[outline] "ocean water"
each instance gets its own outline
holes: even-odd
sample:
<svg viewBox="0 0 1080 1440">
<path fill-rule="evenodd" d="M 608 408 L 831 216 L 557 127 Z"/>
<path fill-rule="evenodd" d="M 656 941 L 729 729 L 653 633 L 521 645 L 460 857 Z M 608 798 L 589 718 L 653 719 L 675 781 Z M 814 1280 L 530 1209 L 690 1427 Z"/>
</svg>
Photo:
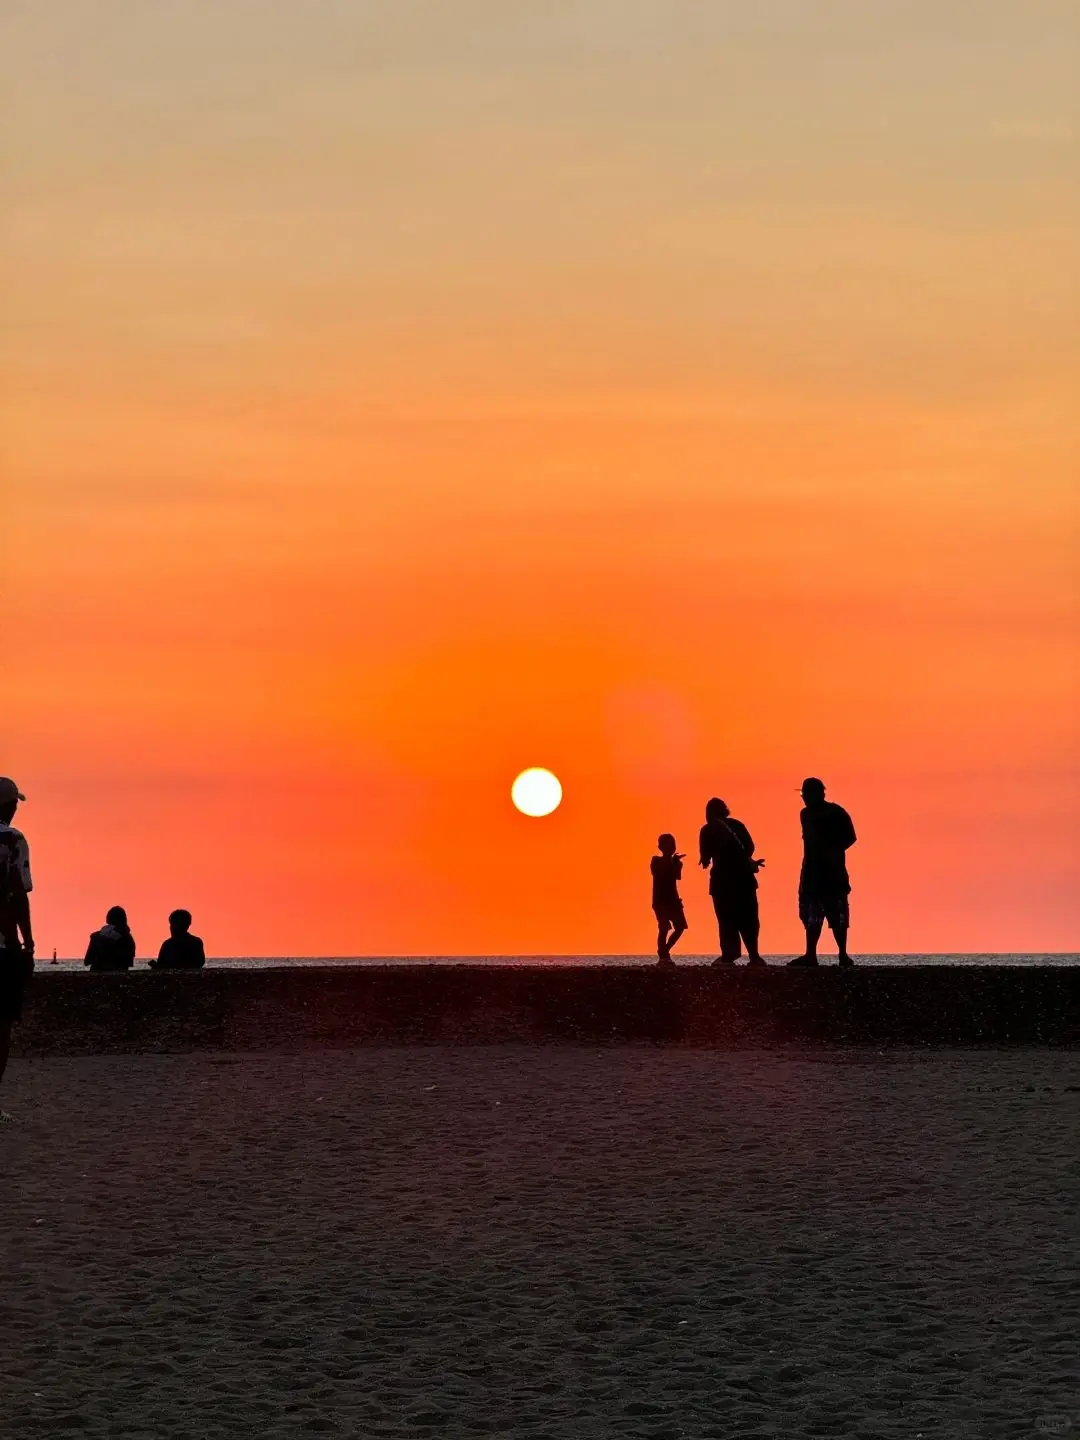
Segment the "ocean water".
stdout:
<svg viewBox="0 0 1080 1440">
<path fill-rule="evenodd" d="M 256 969 L 308 966 L 416 968 L 426 966 L 534 966 L 540 968 L 589 967 L 650 967 L 656 964 L 656 955 L 558 955 L 432 956 L 373 956 L 211 957 L 207 964 L 213 968 Z M 1050 965 L 1067 966 L 1080 964 L 1080 953 L 994 953 L 856 954 L 854 958 L 859 966 L 1008 966 L 1031 967 Z M 710 965 L 715 955 L 681 955 L 676 953 L 677 965 L 688 966 Z M 55 962 L 55 969 L 82 968 L 82 959 L 66 959 Z M 46 972 L 54 967 L 48 957 L 38 954 L 37 969 Z M 770 964 L 783 966 L 789 955 L 767 957 Z M 820 962 L 825 966 L 835 963 L 835 955 L 824 951 Z M 139 958 L 137 968 L 145 967 L 147 959 Z"/>
</svg>

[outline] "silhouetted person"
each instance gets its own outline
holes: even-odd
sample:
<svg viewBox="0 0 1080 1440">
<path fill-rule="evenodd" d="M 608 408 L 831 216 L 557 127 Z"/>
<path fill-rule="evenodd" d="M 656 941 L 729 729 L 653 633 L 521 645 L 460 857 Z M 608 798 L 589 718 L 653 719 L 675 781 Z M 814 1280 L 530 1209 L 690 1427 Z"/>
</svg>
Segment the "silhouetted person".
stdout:
<svg viewBox="0 0 1080 1440">
<path fill-rule="evenodd" d="M 203 941 L 190 933 L 192 918 L 190 912 L 180 909 L 169 914 L 170 938 L 163 942 L 157 960 L 150 961 L 150 968 L 169 969 L 199 969 L 205 967 L 205 954 Z"/>
<path fill-rule="evenodd" d="M 657 949 L 659 964 L 666 966 L 674 965 L 669 952 L 688 928 L 683 905 L 678 888 L 684 856 L 676 853 L 676 840 L 670 833 L 663 833 L 658 838 L 659 855 L 652 857 L 650 866 L 652 877 L 652 905 L 658 926 Z"/>
<path fill-rule="evenodd" d="M 744 942 L 751 965 L 765 964 L 758 947 L 760 924 L 759 920 L 756 873 L 765 861 L 753 859 L 754 842 L 746 826 L 732 816 L 724 801 L 714 797 L 706 804 L 706 824 L 700 830 L 700 862 L 703 868 L 711 868 L 709 888 L 718 924 L 721 952 L 715 964 L 733 964 L 739 957 Z"/>
<path fill-rule="evenodd" d="M 133 968 L 135 957 L 135 942 L 129 928 L 125 910 L 118 905 L 108 909 L 105 925 L 91 935 L 84 962 L 92 971 L 121 971 Z"/>
<path fill-rule="evenodd" d="M 841 967 L 854 964 L 847 951 L 850 883 L 846 865 L 846 852 L 857 840 L 849 813 L 840 806 L 825 799 L 825 784 L 819 779 L 811 777 L 804 781 L 801 790 L 804 806 L 800 816 L 804 851 L 799 887 L 799 914 L 806 933 L 806 952 L 789 963 L 793 965 L 817 966 L 817 947 L 824 923 L 828 924 L 836 940 Z"/>
<path fill-rule="evenodd" d="M 0 777 L 0 1080 L 6 1070 L 12 1025 L 20 1019 L 25 985 L 33 966 L 34 945 L 28 896 L 32 888 L 29 848 L 24 835 L 11 825 L 18 807 L 25 798 L 11 779 Z M 0 1122 L 10 1122 L 14 1117 L 0 1109 Z"/>
</svg>

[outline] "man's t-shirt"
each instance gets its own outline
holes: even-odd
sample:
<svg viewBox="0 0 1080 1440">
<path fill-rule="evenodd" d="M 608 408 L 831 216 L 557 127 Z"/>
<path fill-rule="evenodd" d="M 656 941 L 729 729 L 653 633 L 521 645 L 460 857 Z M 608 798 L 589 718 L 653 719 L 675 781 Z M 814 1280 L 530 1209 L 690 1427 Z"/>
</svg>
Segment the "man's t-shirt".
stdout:
<svg viewBox="0 0 1080 1440">
<path fill-rule="evenodd" d="M 682 874 L 682 859 L 675 856 L 657 855 L 652 858 L 650 867 L 653 881 L 653 896 L 652 901 L 654 908 L 666 909 L 681 904 L 678 889 L 678 882 Z"/>
<path fill-rule="evenodd" d="M 804 846 L 801 887 L 816 894 L 832 895 L 847 894 L 851 889 L 844 852 L 857 840 L 850 816 L 840 805 L 825 801 L 820 805 L 803 808 L 800 817 Z"/>
<path fill-rule="evenodd" d="M 191 969 L 202 968 L 205 964 L 205 955 L 203 941 L 198 937 L 189 933 L 169 937 L 161 946 L 157 962 L 157 968 Z"/>
<path fill-rule="evenodd" d="M 10 930 L 13 917 L 13 901 L 32 890 L 29 847 L 25 837 L 21 831 L 7 824 L 0 824 L 0 949 L 5 948 L 4 931 Z"/>
</svg>

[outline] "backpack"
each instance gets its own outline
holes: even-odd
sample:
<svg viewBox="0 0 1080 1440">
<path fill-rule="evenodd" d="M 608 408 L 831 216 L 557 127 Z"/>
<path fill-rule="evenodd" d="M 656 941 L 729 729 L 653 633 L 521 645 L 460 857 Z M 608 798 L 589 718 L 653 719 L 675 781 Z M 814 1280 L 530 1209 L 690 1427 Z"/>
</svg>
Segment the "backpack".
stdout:
<svg viewBox="0 0 1080 1440">
<path fill-rule="evenodd" d="M 25 893 L 19 852 L 21 837 L 15 830 L 0 828 L 0 936 L 7 947 L 18 947 L 17 917 L 21 900 Z"/>
</svg>

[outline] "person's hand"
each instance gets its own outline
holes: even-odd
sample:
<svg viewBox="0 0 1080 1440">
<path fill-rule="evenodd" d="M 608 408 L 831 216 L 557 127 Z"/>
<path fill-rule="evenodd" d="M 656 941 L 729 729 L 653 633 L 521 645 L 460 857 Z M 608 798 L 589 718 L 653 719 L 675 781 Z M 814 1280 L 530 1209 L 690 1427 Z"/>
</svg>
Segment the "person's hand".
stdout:
<svg viewBox="0 0 1080 1440">
<path fill-rule="evenodd" d="M 26 937 L 23 941 L 23 948 L 25 953 L 32 958 L 35 952 L 35 943 L 32 937 Z"/>
<path fill-rule="evenodd" d="M 751 862 L 755 871 L 764 867 L 766 863 L 765 859 L 755 859 Z"/>
</svg>

